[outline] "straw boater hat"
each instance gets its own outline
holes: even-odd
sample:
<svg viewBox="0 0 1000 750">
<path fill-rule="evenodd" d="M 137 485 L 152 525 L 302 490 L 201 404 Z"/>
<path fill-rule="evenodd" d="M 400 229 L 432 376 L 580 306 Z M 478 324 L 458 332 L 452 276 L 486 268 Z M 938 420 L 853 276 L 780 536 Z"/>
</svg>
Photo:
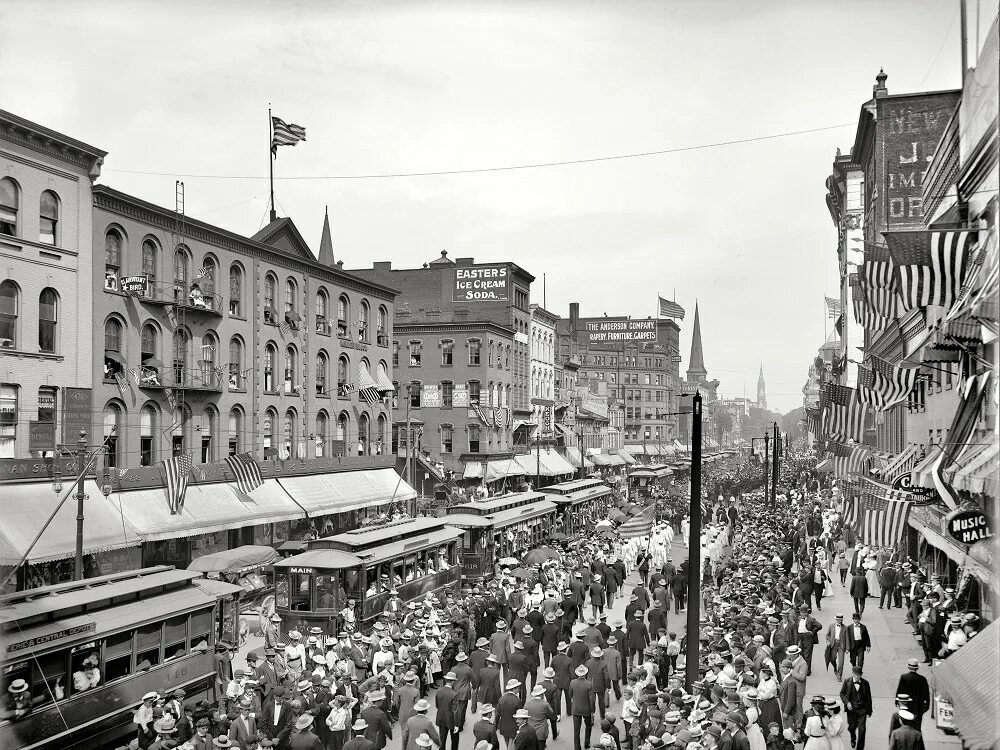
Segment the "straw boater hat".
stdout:
<svg viewBox="0 0 1000 750">
<path fill-rule="evenodd" d="M 295 728 L 301 731 L 306 729 L 312 724 L 314 717 L 310 713 L 305 713 L 298 717 L 295 724 Z"/>
<path fill-rule="evenodd" d="M 586 676 L 589 672 L 588 668 L 583 665 L 579 665 L 575 670 L 575 674 L 580 677 Z"/>
</svg>

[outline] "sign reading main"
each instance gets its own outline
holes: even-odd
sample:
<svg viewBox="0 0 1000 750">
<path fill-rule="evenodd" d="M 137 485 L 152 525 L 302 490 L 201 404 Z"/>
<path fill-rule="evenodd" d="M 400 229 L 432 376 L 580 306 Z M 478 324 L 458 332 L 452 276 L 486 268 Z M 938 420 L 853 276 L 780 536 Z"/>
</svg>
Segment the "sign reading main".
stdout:
<svg viewBox="0 0 1000 750">
<path fill-rule="evenodd" d="M 510 297 L 510 275 L 507 267 L 498 265 L 476 265 L 465 267 L 459 267 L 455 269 L 455 282 L 453 290 L 453 302 L 482 301 L 508 301 Z"/>
<path fill-rule="evenodd" d="M 590 343 L 637 341 L 656 341 L 656 321 L 652 319 L 638 320 L 621 320 L 598 319 L 585 322 L 588 339 Z"/>
</svg>

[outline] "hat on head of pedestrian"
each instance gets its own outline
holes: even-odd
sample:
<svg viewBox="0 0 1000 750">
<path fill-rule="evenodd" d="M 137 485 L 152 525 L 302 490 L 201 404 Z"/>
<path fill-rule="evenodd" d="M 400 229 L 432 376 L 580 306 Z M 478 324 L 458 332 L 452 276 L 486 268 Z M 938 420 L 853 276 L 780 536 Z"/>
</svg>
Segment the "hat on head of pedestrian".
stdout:
<svg viewBox="0 0 1000 750">
<path fill-rule="evenodd" d="M 546 667 L 543 671 L 543 677 L 548 679 L 555 678 L 555 672 L 554 668 L 550 667 Z"/>
<path fill-rule="evenodd" d="M 352 729 L 356 732 L 362 732 L 366 729 L 368 725 L 366 721 L 363 717 L 359 717 L 352 725 Z"/>
<path fill-rule="evenodd" d="M 588 668 L 584 665 L 580 665 L 573 671 L 577 676 L 582 677 L 586 676 L 589 672 Z"/>
<path fill-rule="evenodd" d="M 525 708 L 519 708 L 515 713 L 513 718 L 517 719 L 521 719 L 525 720 L 530 719 L 530 714 Z"/>
<path fill-rule="evenodd" d="M 488 715 L 494 713 L 495 710 L 493 704 L 481 704 L 479 707 L 479 711 L 481 715 Z"/>
<path fill-rule="evenodd" d="M 521 681 L 512 678 L 508 680 L 506 684 L 505 689 L 509 691 L 514 690 L 521 686 Z"/>
<path fill-rule="evenodd" d="M 414 703 L 413 708 L 414 711 L 421 713 L 425 712 L 429 710 L 429 702 L 425 699 L 421 698 Z"/>
<path fill-rule="evenodd" d="M 909 670 L 916 671 L 919 669 L 919 664 L 918 659 L 912 658 L 907 661 L 907 666 Z"/>
<path fill-rule="evenodd" d="M 545 693 L 545 688 L 540 685 L 536 685 L 531 692 L 532 697 L 542 697 Z"/>
</svg>

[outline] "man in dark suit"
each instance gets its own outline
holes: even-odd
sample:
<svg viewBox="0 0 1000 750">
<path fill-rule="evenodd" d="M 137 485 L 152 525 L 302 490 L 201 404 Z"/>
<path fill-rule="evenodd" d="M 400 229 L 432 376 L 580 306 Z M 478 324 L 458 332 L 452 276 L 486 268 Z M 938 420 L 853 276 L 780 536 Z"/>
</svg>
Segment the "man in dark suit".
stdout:
<svg viewBox="0 0 1000 750">
<path fill-rule="evenodd" d="M 456 677 L 453 686 L 458 699 L 456 710 L 456 718 L 458 731 L 462 731 L 465 726 L 465 718 L 469 702 L 473 694 L 472 689 L 473 673 L 468 664 L 468 656 L 463 652 L 459 652 L 451 671 Z"/>
<path fill-rule="evenodd" d="M 872 696 L 869 682 L 862 677 L 862 667 L 854 666 L 852 676 L 843 682 L 840 694 L 842 702 L 845 707 L 852 747 L 858 750 L 864 750 L 865 744 L 867 718 L 873 714 Z"/>
<path fill-rule="evenodd" d="M 365 736 L 368 728 L 367 724 L 364 718 L 358 718 L 352 726 L 354 737 L 346 742 L 343 746 L 342 750 L 375 750 L 375 744 Z"/>
<path fill-rule="evenodd" d="M 452 750 L 458 750 L 459 732 L 459 726 L 457 714 L 459 705 L 459 699 L 454 687 L 457 675 L 453 672 L 448 672 L 444 677 L 444 686 L 438 689 L 435 695 L 435 702 L 436 712 L 435 721 L 441 740 L 440 750 L 445 750 L 450 737 Z"/>
<path fill-rule="evenodd" d="M 800 617 L 797 629 L 799 638 L 798 642 L 802 651 L 802 655 L 808 666 L 807 675 L 811 675 L 811 667 L 813 648 L 818 638 L 818 633 L 822 628 L 821 624 L 812 616 L 811 609 L 807 603 L 800 606 Z"/>
<path fill-rule="evenodd" d="M 685 607 L 687 592 L 687 579 L 686 575 L 675 574 L 671 582 L 671 592 L 674 603 L 675 614 L 679 614 Z"/>
<path fill-rule="evenodd" d="M 634 618 L 626 624 L 627 666 L 633 666 L 633 657 L 635 657 L 634 665 L 638 666 L 642 661 L 644 651 L 649 642 L 649 633 L 648 629 L 643 621 L 643 612 L 637 611 Z"/>
<path fill-rule="evenodd" d="M 570 715 L 571 704 L 570 685 L 573 678 L 573 671 L 572 660 L 567 654 L 567 643 L 561 642 L 557 647 L 557 653 L 553 658 L 550 666 L 554 672 L 553 682 L 565 698 L 567 715 Z M 560 697 L 558 693 L 554 709 L 557 714 L 561 713 Z"/>
<path fill-rule="evenodd" d="M 387 715 L 380 706 L 385 699 L 384 691 L 379 690 L 368 694 L 367 700 L 371 703 L 360 711 L 360 717 L 364 719 L 367 725 L 364 734 L 374 745 L 374 750 L 382 750 L 392 738 L 392 730 Z"/>
<path fill-rule="evenodd" d="M 293 726 L 292 711 L 285 701 L 287 693 L 286 688 L 279 686 L 272 691 L 272 696 L 263 709 L 261 718 L 258 724 L 259 728 L 268 739 L 273 739 L 278 747 L 286 745 Z"/>
<path fill-rule="evenodd" d="M 913 713 L 905 709 L 900 709 L 899 714 L 901 725 L 890 733 L 888 750 L 925 750 L 921 732 L 914 726 L 916 719 Z"/>
<path fill-rule="evenodd" d="M 478 689 L 480 685 L 480 675 L 481 671 L 487 664 L 487 660 L 489 653 L 485 649 L 489 644 L 488 639 L 481 637 L 476 640 L 475 647 L 468 656 L 467 664 L 471 671 L 472 677 L 472 691 L 471 696 L 472 712 L 476 714 L 478 701 Z M 497 688 L 499 691 L 499 678 L 497 678 Z"/>
<path fill-rule="evenodd" d="M 548 667 L 554 655 L 555 655 L 560 638 L 561 625 L 557 622 L 557 618 L 554 612 L 545 615 L 545 622 L 541 630 L 540 643 L 543 654 L 543 666 Z"/>
<path fill-rule="evenodd" d="M 256 670 L 256 676 L 255 678 L 258 682 L 258 688 L 262 693 L 262 699 L 264 703 L 270 702 L 274 688 L 278 686 L 281 681 L 278 676 L 276 661 L 276 651 L 272 648 L 265 648 L 265 661 Z"/>
<path fill-rule="evenodd" d="M 852 625 L 848 628 L 847 635 L 847 644 L 851 664 L 856 667 L 863 668 L 866 653 L 870 651 L 871 647 L 871 641 L 867 627 L 861 623 L 861 614 L 856 612 L 852 616 Z"/>
<path fill-rule="evenodd" d="M 653 605 L 648 611 L 647 615 L 648 625 L 648 629 L 651 634 L 657 634 L 661 628 L 665 630 L 667 620 L 660 600 L 654 600 Z"/>
<path fill-rule="evenodd" d="M 500 750 L 499 738 L 493 720 L 494 709 L 492 705 L 488 704 L 483 704 L 480 708 L 481 718 L 477 720 L 473 726 L 473 735 L 474 739 L 477 744 L 481 741 L 486 741 L 489 745 L 491 750 Z"/>
<path fill-rule="evenodd" d="M 508 669 L 508 678 L 519 681 L 521 685 L 519 692 L 522 702 L 524 701 L 526 693 L 526 685 L 531 665 L 531 661 L 525 652 L 523 643 L 519 640 L 514 645 L 514 649 L 509 656 Z"/>
<path fill-rule="evenodd" d="M 917 730 L 921 728 L 923 715 L 929 709 L 930 695 L 928 680 L 919 673 L 919 663 L 917 659 L 910 658 L 907 662 L 908 671 L 900 677 L 896 691 L 897 695 L 904 694 L 910 697 L 910 709 L 914 716 L 913 723 Z"/>
<path fill-rule="evenodd" d="M 540 744 L 535 730 L 529 724 L 530 713 L 524 708 L 517 711 L 514 716 L 517 726 L 517 730 L 512 745 L 512 750 L 540 750 Z"/>
<path fill-rule="evenodd" d="M 575 671 L 576 677 L 570 684 L 570 712 L 573 717 L 574 733 L 574 750 L 582 750 L 590 747 L 595 708 L 595 698 L 591 681 L 587 679 L 588 671 L 586 667 L 581 665 Z M 580 733 L 582 726 L 586 733 L 582 743 Z"/>
</svg>

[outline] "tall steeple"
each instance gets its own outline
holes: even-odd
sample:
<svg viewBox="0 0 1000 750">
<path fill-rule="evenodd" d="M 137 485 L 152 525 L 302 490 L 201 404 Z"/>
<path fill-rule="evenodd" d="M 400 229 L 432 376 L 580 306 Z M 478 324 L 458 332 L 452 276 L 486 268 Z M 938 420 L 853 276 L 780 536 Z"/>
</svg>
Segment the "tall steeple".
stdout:
<svg viewBox="0 0 1000 750">
<path fill-rule="evenodd" d="M 697 384 L 704 383 L 707 379 L 707 371 L 704 364 L 702 338 L 700 324 L 700 317 L 698 304 L 696 300 L 692 338 L 691 350 L 686 380 L 690 384 Z"/>
<path fill-rule="evenodd" d="M 766 397 L 765 382 L 762 363 L 761 363 L 757 389 L 757 407 L 763 409 L 767 409 L 767 402 Z"/>
<path fill-rule="evenodd" d="M 328 207 L 326 207 L 318 260 L 320 264 L 330 267 L 335 267 L 335 262 L 332 244 L 332 240 L 328 212 Z"/>
</svg>

